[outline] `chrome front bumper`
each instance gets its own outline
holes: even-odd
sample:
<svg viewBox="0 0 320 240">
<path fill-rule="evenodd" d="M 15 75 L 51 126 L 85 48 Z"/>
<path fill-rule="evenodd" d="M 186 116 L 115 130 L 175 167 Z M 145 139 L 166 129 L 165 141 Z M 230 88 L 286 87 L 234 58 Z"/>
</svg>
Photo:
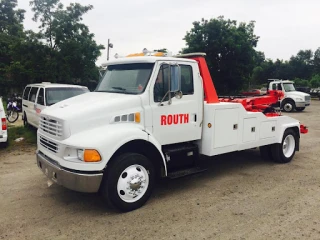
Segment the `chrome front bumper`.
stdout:
<svg viewBox="0 0 320 240">
<path fill-rule="evenodd" d="M 80 192 L 86 192 L 90 193 L 94 192 L 98 192 L 102 180 L 103 174 L 99 172 L 97 173 L 91 173 L 71 170 L 61 167 L 58 163 L 44 155 L 42 152 L 37 151 L 37 165 L 48 178 L 54 182 L 69 189 Z"/>
<path fill-rule="evenodd" d="M 296 103 L 296 107 L 306 107 L 310 105 L 310 102 L 296 102 L 295 105 Z"/>
</svg>

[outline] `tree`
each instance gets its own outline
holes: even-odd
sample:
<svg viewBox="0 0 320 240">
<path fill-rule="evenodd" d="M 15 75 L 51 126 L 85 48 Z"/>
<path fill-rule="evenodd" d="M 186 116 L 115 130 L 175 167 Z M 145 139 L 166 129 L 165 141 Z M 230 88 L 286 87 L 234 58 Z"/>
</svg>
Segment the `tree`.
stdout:
<svg viewBox="0 0 320 240">
<path fill-rule="evenodd" d="M 22 33 L 23 28 L 22 21 L 23 23 L 25 10 L 18 9 L 14 9 L 17 7 L 17 0 L 1 0 L 0 9 L 0 33 L 3 33 L 9 35 L 17 36 Z"/>
<path fill-rule="evenodd" d="M 20 71 L 17 69 L 19 64 L 12 56 L 12 48 L 23 39 L 24 35 L 22 21 L 23 23 L 24 15 L 25 11 L 20 9 L 16 9 L 17 5 L 17 0 L 2 0 L 0 6 L 0 91 L 1 89 L 0 95 L 8 93 L 10 85 L 15 85 L 15 79 L 17 72 L 19 75 Z"/>
<path fill-rule="evenodd" d="M 315 51 L 314 56 L 314 73 L 316 74 L 320 74 L 320 47 Z"/>
<path fill-rule="evenodd" d="M 252 71 L 254 67 L 254 58 L 256 53 L 254 47 L 256 47 L 259 38 L 254 33 L 255 22 L 253 21 L 247 24 L 243 23 L 237 24 L 237 22 L 233 20 L 225 20 L 223 16 L 216 19 L 204 20 L 193 22 L 193 28 L 188 32 L 184 38 L 186 42 L 187 47 L 182 50 L 183 53 L 198 52 L 205 52 L 207 55 L 207 63 L 214 82 L 219 93 L 234 92 L 239 90 L 245 82 L 249 80 Z"/>
<path fill-rule="evenodd" d="M 86 25 L 81 22 L 83 15 L 93 8 L 93 5 L 83 6 L 77 3 L 71 3 L 68 7 L 64 8 L 63 4 L 58 0 L 35 0 L 30 2 L 34 14 L 33 21 L 40 21 L 40 30 L 39 34 L 40 38 L 46 42 L 48 49 L 47 53 L 46 78 L 47 81 L 59 82 L 78 83 L 86 84 L 90 79 L 94 78 L 98 79 L 98 71 L 95 62 L 101 53 L 100 51 L 105 48 L 101 45 L 98 45 L 94 40 L 94 34 L 91 33 Z"/>
<path fill-rule="evenodd" d="M 290 65 L 292 69 L 292 73 L 294 76 L 295 77 L 305 79 L 311 79 L 311 78 L 313 71 L 313 54 L 311 50 L 304 50 L 306 51 L 300 50 L 296 56 L 292 56 L 289 61 L 289 65 Z"/>
<path fill-rule="evenodd" d="M 318 75 L 314 75 L 310 81 L 310 83 L 311 87 L 315 88 L 320 87 L 320 74 L 316 74 Z"/>
</svg>

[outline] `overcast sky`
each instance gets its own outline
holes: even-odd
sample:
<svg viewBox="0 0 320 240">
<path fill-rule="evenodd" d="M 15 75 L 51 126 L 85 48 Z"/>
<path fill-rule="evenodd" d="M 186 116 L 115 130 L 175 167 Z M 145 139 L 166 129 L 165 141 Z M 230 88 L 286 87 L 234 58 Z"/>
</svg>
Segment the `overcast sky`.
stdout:
<svg viewBox="0 0 320 240">
<path fill-rule="evenodd" d="M 83 5 L 91 4 L 95 7 L 84 16 L 84 23 L 89 26 L 90 31 L 95 34 L 95 41 L 106 46 L 109 37 L 114 46 L 110 54 L 110 59 L 117 53 L 124 55 L 141 51 L 145 47 L 150 50 L 164 48 L 176 53 L 185 46 L 184 36 L 192 27 L 192 22 L 201 20 L 201 18 L 209 19 L 223 15 L 227 19 L 248 22 L 252 19 L 256 21 L 255 35 L 260 36 L 257 49 L 264 52 L 267 58 L 275 59 L 279 58 L 286 60 L 297 53 L 301 49 L 311 49 L 315 51 L 320 45 L 320 0 L 193 0 L 79 0 L 75 1 L 67 0 L 60 0 L 65 6 L 72 2 L 77 2 Z M 18 7 L 26 10 L 24 25 L 26 29 L 37 30 L 38 23 L 32 21 L 32 14 L 29 4 L 29 0 L 18 0 Z M 104 50 L 97 64 L 107 61 L 107 50 Z"/>
</svg>

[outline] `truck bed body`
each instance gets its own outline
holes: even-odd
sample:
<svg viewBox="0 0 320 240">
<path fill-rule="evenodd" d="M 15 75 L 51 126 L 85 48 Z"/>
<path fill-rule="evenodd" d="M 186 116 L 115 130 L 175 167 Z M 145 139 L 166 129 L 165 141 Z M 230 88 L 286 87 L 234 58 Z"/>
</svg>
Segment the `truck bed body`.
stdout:
<svg viewBox="0 0 320 240">
<path fill-rule="evenodd" d="M 211 156 L 222 154 L 224 153 L 249 149 L 265 145 L 281 142 L 284 130 L 289 127 L 294 127 L 298 133 L 299 131 L 299 122 L 292 118 L 285 116 L 267 117 L 261 112 L 252 112 L 246 111 L 241 103 L 232 103 L 223 102 L 214 104 L 206 103 L 204 105 L 204 112 L 202 138 L 198 141 L 200 154 Z"/>
</svg>

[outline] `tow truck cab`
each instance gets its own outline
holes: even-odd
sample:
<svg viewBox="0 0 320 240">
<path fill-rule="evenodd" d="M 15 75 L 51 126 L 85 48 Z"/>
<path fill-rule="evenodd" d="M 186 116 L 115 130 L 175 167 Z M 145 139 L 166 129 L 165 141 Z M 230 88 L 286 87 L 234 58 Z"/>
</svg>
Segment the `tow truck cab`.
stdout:
<svg viewBox="0 0 320 240">
<path fill-rule="evenodd" d="M 197 53 L 171 57 L 146 56 L 122 58 L 107 63 L 105 73 L 98 85 L 96 91 L 65 100 L 43 110 L 38 131 L 37 164 L 50 180 L 70 189 L 83 192 L 94 192 L 101 191 L 106 201 L 123 211 L 128 211 L 141 207 L 150 196 L 156 177 L 169 177 L 174 178 L 201 171 L 197 164 L 201 155 L 212 156 L 229 152 L 260 147 L 262 156 L 282 163 L 291 161 L 295 153 L 299 149 L 300 131 L 307 131 L 297 120 L 274 113 L 268 113 L 258 110 L 252 105 L 244 107 L 244 103 L 219 100 L 216 93 L 205 59 L 205 54 Z M 255 99 L 245 104 L 254 103 Z"/>
<path fill-rule="evenodd" d="M 269 90 L 280 90 L 284 92 L 284 97 L 280 102 L 280 107 L 283 111 L 287 112 L 291 112 L 295 110 L 298 111 L 303 111 L 305 108 L 311 104 L 311 98 L 310 94 L 295 90 L 294 83 L 293 81 L 286 80 L 272 79 L 268 79 L 269 83 Z"/>
</svg>

